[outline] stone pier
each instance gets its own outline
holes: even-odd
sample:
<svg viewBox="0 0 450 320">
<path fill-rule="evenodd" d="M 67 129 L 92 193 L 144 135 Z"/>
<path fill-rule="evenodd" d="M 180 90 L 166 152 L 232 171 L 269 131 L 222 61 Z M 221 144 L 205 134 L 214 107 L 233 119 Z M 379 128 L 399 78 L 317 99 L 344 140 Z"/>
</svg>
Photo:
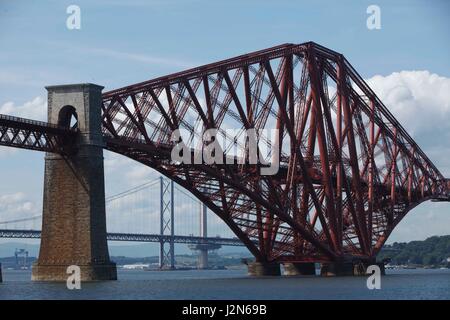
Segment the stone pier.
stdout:
<svg viewBox="0 0 450 320">
<path fill-rule="evenodd" d="M 380 269 L 381 275 L 385 275 L 385 268 L 383 263 L 379 263 L 373 262 L 374 263 L 364 262 L 333 262 L 327 263 L 322 264 L 321 269 L 320 275 L 323 276 L 367 276 L 367 268 L 371 265 L 377 265 Z"/>
<path fill-rule="evenodd" d="M 316 275 L 315 264 L 313 263 L 285 263 L 283 264 L 284 270 L 284 275 L 290 276 L 305 275 Z"/>
<path fill-rule="evenodd" d="M 247 264 L 248 270 L 248 275 L 253 276 L 281 276 L 280 265 L 279 263 L 267 262 L 250 262 Z"/>
<path fill-rule="evenodd" d="M 81 281 L 106 280 L 113 280 L 117 278 L 116 267 L 109 257 L 106 234 L 105 200 L 103 154 L 103 144 L 101 126 L 101 106 L 102 102 L 101 93 L 103 87 L 92 84 L 76 84 L 47 87 L 48 93 L 48 122 L 66 127 L 73 126 L 76 119 L 79 133 L 74 149 L 64 156 L 48 153 L 45 158 L 44 194 L 43 205 L 43 218 L 40 250 L 37 262 L 33 265 L 32 280 L 41 281 L 66 281 L 68 275 L 66 271 L 68 266 L 75 265 L 81 267 Z"/>
</svg>

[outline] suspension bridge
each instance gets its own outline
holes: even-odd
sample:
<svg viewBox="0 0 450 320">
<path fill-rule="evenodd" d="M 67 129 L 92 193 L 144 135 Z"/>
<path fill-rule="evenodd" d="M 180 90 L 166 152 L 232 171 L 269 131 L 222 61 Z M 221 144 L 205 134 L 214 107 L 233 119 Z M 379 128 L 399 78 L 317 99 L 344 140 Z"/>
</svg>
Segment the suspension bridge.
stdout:
<svg viewBox="0 0 450 320">
<path fill-rule="evenodd" d="M 107 222 L 107 240 L 112 241 L 143 242 L 154 242 L 160 244 L 159 259 L 159 269 L 175 269 L 175 249 L 174 244 L 186 244 L 193 250 L 198 251 L 199 257 L 198 269 L 208 268 L 208 251 L 218 249 L 222 246 L 243 246 L 243 242 L 236 238 L 218 217 L 208 212 L 206 206 L 184 189 L 164 177 L 158 178 L 105 198 Z M 32 216 L 4 221 L 0 220 L 0 238 L 26 238 L 37 239 L 41 237 L 42 214 Z M 213 234 L 213 237 L 208 237 L 208 234 Z"/>
<path fill-rule="evenodd" d="M 40 256 L 33 268 L 32 279 L 46 281 L 65 280 L 67 265 L 80 265 L 83 280 L 117 279 L 116 265 L 110 260 L 107 243 L 103 149 L 117 153 L 154 169 L 188 191 L 219 217 L 256 258 L 249 267 L 250 275 L 280 275 L 280 264 L 289 265 L 295 274 L 312 274 L 314 263 L 322 263 L 321 275 L 355 275 L 376 261 L 376 256 L 394 229 L 411 210 L 426 200 L 450 201 L 450 183 L 342 54 L 312 42 L 298 44 L 284 44 L 102 93 L 103 87 L 90 83 L 46 87 L 48 94 L 48 123 L 0 115 L 0 145 L 46 152 Z M 196 155 L 211 149 L 215 145 L 214 158 L 225 161 L 195 163 Z M 159 228 L 173 230 L 174 220 L 164 215 Z M 202 133 L 211 129 L 217 133 L 218 140 L 204 139 Z M 173 201 L 161 199 L 162 211 L 172 211 Z M 257 163 L 250 161 L 249 145 L 256 145 Z M 266 129 L 278 132 L 272 140 L 258 133 Z M 180 147 L 184 161 L 173 161 L 173 151 Z M 257 133 L 250 141 L 238 138 L 252 130 Z M 187 134 L 175 142 L 174 135 L 180 128 Z M 261 172 L 274 164 L 278 169 L 268 175 Z M 230 139 L 227 132 L 231 127 L 239 136 Z M 220 145 L 219 140 L 232 141 L 230 145 Z M 166 251 L 173 250 L 174 236 Z M 269 153 L 260 152 L 265 146 Z M 166 184 L 163 191 L 172 188 Z"/>
</svg>

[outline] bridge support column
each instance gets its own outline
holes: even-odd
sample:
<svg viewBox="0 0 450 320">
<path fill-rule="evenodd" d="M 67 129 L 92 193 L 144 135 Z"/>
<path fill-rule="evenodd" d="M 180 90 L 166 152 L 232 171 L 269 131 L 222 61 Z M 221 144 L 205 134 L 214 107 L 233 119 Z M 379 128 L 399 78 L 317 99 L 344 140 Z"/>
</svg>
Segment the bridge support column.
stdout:
<svg viewBox="0 0 450 320">
<path fill-rule="evenodd" d="M 201 249 L 199 250 L 198 265 L 198 269 L 208 269 L 208 250 L 206 249 Z"/>
<path fill-rule="evenodd" d="M 329 263 L 323 263 L 321 266 L 320 276 L 351 276 L 355 274 L 353 272 L 354 266 L 352 262 L 331 262 Z"/>
<path fill-rule="evenodd" d="M 290 276 L 305 275 L 314 275 L 316 274 L 315 265 L 314 263 L 285 263 L 284 265 L 283 263 L 284 269 L 284 275 Z"/>
<path fill-rule="evenodd" d="M 197 247 L 199 247 L 198 268 L 199 269 L 208 269 L 208 246 L 206 245 L 201 245 Z M 204 238 L 208 237 L 207 236 L 207 209 L 206 205 L 202 203 L 201 205 L 200 214 L 200 236 Z"/>
<path fill-rule="evenodd" d="M 161 238 L 160 242 L 159 269 L 175 269 L 174 224 L 174 182 L 161 176 L 160 179 L 160 234 Z M 168 241 L 163 238 L 167 235 L 170 237 Z M 168 244 L 168 250 L 166 244 Z"/>
<path fill-rule="evenodd" d="M 48 93 L 48 122 L 63 126 L 72 126 L 71 120 L 75 121 L 79 130 L 79 134 L 73 150 L 69 155 L 46 154 L 45 165 L 43 211 L 43 218 L 40 251 L 37 262 L 33 265 L 32 280 L 41 281 L 65 281 L 69 275 L 66 272 L 68 266 L 73 265 L 80 267 L 82 281 L 105 280 L 113 280 L 117 278 L 116 265 L 110 261 L 107 244 L 106 231 L 104 177 L 103 154 L 103 144 L 101 126 L 101 92 L 103 87 L 92 84 L 78 84 L 47 87 Z"/>
<path fill-rule="evenodd" d="M 279 263 L 269 262 L 252 262 L 247 264 L 248 268 L 248 275 L 253 276 L 281 276 L 280 265 Z"/>
<path fill-rule="evenodd" d="M 385 275 L 385 268 L 383 263 L 378 263 L 372 262 L 374 263 L 362 262 L 334 262 L 330 263 L 322 264 L 321 269 L 321 276 L 366 276 L 367 268 L 371 265 L 377 265 L 380 269 L 381 275 Z"/>
</svg>

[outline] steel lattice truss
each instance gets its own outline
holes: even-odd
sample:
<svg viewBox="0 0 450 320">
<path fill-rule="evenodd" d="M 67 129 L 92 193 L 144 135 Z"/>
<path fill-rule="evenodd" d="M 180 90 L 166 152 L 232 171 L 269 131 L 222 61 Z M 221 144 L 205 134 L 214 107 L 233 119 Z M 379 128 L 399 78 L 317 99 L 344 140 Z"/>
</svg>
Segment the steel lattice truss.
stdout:
<svg viewBox="0 0 450 320">
<path fill-rule="evenodd" d="M 393 229 L 410 210 L 425 200 L 434 199 L 448 200 L 450 185 L 438 170 L 343 56 L 312 42 L 298 45 L 286 44 L 111 91 L 103 95 L 102 118 L 106 148 L 136 160 L 159 171 L 194 194 L 222 219 L 255 256 L 258 261 L 312 261 L 317 262 L 348 258 L 374 259 Z M 231 165 L 209 164 L 176 164 L 171 162 L 172 134 L 179 127 L 189 133 L 182 141 L 194 140 L 202 130 L 216 128 L 223 137 L 228 138 L 226 129 L 262 129 L 277 128 L 280 132 L 273 143 L 264 134 L 257 137 L 259 144 L 280 146 L 279 154 L 267 154 L 265 160 L 280 158 L 280 169 L 276 175 L 261 175 L 257 166 L 237 164 Z M 224 158 L 247 158 L 246 144 L 238 144 L 237 151 L 223 146 Z M 205 146 L 201 139 L 192 152 Z"/>
<path fill-rule="evenodd" d="M 39 151 L 56 152 L 63 153 L 63 146 L 71 144 L 74 140 L 76 131 L 61 128 L 55 125 L 44 122 L 37 121 L 4 115 L 0 115 L 0 145 L 35 150 Z"/>
<path fill-rule="evenodd" d="M 125 155 L 156 169 L 189 190 L 220 216 L 260 261 L 318 261 L 348 256 L 366 258 L 374 257 L 393 229 L 409 210 L 423 201 L 444 193 L 445 183 L 441 174 L 342 55 L 313 43 L 297 45 L 287 44 L 104 93 L 103 117 L 108 149 Z M 242 165 L 175 165 L 170 163 L 171 133 L 180 127 L 191 133 L 191 139 L 197 134 L 196 122 L 204 129 L 216 128 L 221 132 L 226 128 L 250 129 L 278 128 L 281 132 L 276 143 L 281 146 L 279 174 L 272 176 L 261 176 L 253 167 Z"/>
</svg>

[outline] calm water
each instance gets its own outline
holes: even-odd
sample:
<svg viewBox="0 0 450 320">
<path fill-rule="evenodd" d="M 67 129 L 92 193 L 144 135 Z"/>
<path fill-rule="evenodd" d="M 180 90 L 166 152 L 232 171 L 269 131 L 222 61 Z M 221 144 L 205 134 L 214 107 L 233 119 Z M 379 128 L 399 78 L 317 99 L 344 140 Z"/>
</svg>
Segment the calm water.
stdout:
<svg viewBox="0 0 450 320">
<path fill-rule="evenodd" d="M 119 281 L 88 283 L 82 283 L 82 290 L 67 290 L 64 283 L 35 283 L 30 281 L 30 271 L 3 270 L 3 283 L 0 283 L 0 299 L 450 299 L 450 270 L 424 270 L 420 269 L 408 270 L 387 270 L 388 274 L 382 278 L 381 290 L 367 290 L 365 277 L 347 277 L 325 278 L 309 276 L 299 277 L 288 277 L 250 278 L 246 276 L 246 270 L 184 271 L 159 271 L 119 270 Z"/>
</svg>

